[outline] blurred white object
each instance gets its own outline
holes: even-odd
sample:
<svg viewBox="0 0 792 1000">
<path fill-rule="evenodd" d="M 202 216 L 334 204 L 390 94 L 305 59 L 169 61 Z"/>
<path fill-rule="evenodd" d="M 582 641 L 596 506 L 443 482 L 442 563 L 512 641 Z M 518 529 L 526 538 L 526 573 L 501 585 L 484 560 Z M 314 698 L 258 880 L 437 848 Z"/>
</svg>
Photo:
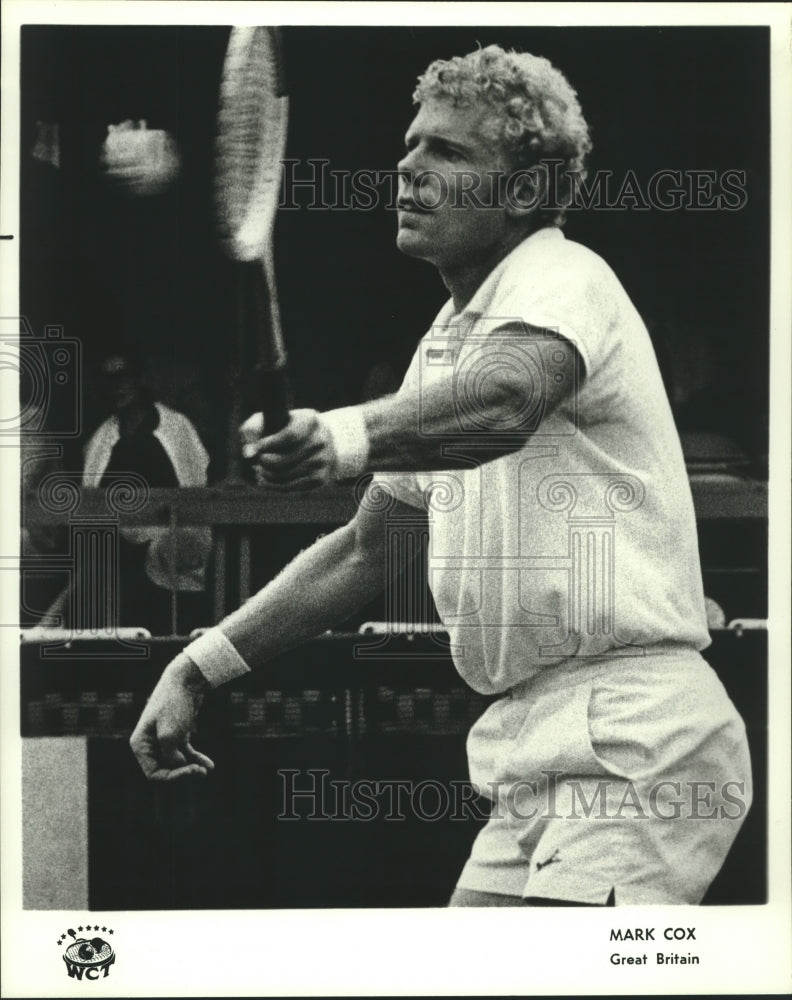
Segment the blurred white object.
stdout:
<svg viewBox="0 0 792 1000">
<path fill-rule="evenodd" d="M 708 628 L 723 628 L 726 624 L 726 616 L 722 607 L 713 599 L 709 597 L 705 597 L 705 604 Z"/>
<path fill-rule="evenodd" d="M 60 151 L 59 124 L 37 120 L 36 125 L 37 135 L 31 152 L 32 158 L 57 168 L 60 168 Z"/>
<path fill-rule="evenodd" d="M 728 623 L 728 629 L 735 632 L 739 635 L 746 631 L 767 631 L 768 623 L 766 619 L 743 618 L 744 619 L 735 619 Z"/>
<path fill-rule="evenodd" d="M 134 544 L 150 543 L 146 555 L 146 573 L 150 580 L 162 588 L 193 592 L 204 590 L 206 568 L 212 551 L 212 530 L 208 527 L 165 527 L 144 525 L 121 528 L 122 537 Z M 154 403 L 159 418 L 153 436 L 159 441 L 172 465 L 179 487 L 206 486 L 209 457 L 194 426 L 185 415 L 160 403 Z M 99 488 L 114 448 L 120 437 L 119 415 L 114 414 L 100 425 L 86 446 L 84 464 L 84 484 L 91 488 Z"/>
<path fill-rule="evenodd" d="M 358 632 L 362 634 L 385 635 L 397 634 L 411 636 L 415 634 L 423 635 L 428 634 L 442 634 L 447 632 L 447 627 L 441 623 L 427 623 L 368 621 L 360 625 Z"/>
<path fill-rule="evenodd" d="M 151 632 L 146 627 L 115 627 L 97 632 L 77 631 L 61 628 L 35 626 L 21 630 L 20 637 L 23 644 L 50 642 L 70 642 L 74 640 L 87 641 L 96 641 L 119 640 L 130 641 L 151 639 Z"/>
<path fill-rule="evenodd" d="M 106 178 L 121 192 L 138 197 L 144 197 L 162 193 L 175 181 L 179 174 L 180 162 L 176 141 L 171 134 L 163 130 L 149 130 L 145 119 L 135 122 L 128 120 L 116 125 L 108 125 L 108 134 L 102 148 L 101 161 L 105 169 Z"/>
</svg>

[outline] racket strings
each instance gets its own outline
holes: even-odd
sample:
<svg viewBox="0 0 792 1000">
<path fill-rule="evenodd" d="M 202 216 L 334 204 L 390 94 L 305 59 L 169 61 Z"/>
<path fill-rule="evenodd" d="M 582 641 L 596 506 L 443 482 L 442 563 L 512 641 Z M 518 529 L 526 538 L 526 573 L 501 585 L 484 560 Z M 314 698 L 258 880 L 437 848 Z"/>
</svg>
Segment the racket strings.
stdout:
<svg viewBox="0 0 792 1000">
<path fill-rule="evenodd" d="M 271 256 L 272 231 L 279 198 L 282 164 L 285 148 L 288 100 L 283 94 L 283 67 L 275 28 L 232 28 L 221 86 L 216 147 L 216 197 L 219 235 L 226 252 L 236 259 L 249 260 Z"/>
</svg>

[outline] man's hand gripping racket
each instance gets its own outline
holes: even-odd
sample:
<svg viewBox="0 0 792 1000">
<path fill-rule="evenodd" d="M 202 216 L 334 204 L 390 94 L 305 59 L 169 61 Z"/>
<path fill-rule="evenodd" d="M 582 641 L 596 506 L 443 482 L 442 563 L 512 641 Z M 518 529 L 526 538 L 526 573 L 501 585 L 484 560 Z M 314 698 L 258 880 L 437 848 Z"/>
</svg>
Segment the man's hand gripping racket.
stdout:
<svg viewBox="0 0 792 1000">
<path fill-rule="evenodd" d="M 291 395 L 286 372 L 286 357 L 275 277 L 274 228 L 281 187 L 282 161 L 285 151 L 288 111 L 280 29 L 268 27 L 234 27 L 230 35 L 221 87 L 217 152 L 216 188 L 221 240 L 228 255 L 238 263 L 241 296 L 247 308 L 246 315 L 260 316 L 257 375 L 261 411 L 242 425 L 243 458 L 253 459 L 258 484 L 279 490 L 311 489 L 336 479 L 350 478 L 359 472 L 367 445 L 361 417 L 344 410 L 320 415 L 309 409 L 289 412 Z M 268 309 L 261 301 L 263 291 Z"/>
</svg>

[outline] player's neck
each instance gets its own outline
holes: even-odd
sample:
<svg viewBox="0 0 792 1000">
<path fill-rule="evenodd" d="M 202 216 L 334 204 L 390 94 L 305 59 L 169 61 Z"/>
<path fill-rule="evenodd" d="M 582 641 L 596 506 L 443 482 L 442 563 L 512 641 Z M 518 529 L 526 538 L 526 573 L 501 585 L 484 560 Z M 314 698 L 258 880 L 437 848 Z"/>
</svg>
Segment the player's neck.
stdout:
<svg viewBox="0 0 792 1000">
<path fill-rule="evenodd" d="M 497 265 L 531 234 L 532 232 L 523 230 L 512 234 L 509 238 L 500 243 L 486 255 L 475 261 L 462 264 L 439 268 L 442 279 L 451 296 L 457 315 L 464 310 L 480 286 Z"/>
</svg>

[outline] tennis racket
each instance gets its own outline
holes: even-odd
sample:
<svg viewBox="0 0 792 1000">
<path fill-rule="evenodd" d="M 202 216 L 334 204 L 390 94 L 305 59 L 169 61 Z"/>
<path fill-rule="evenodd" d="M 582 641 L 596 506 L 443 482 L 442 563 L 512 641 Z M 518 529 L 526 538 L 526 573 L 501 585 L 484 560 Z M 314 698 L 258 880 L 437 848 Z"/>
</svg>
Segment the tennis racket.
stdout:
<svg viewBox="0 0 792 1000">
<path fill-rule="evenodd" d="M 267 435 L 287 425 L 291 398 L 275 276 L 274 228 L 281 187 L 282 161 L 285 151 L 288 114 L 288 100 L 284 79 L 281 36 L 278 27 L 232 27 L 221 80 L 216 149 L 216 201 L 220 240 L 226 254 L 238 263 L 237 272 L 240 285 L 240 313 L 245 327 L 258 327 L 256 350 L 257 391 Z"/>
</svg>

